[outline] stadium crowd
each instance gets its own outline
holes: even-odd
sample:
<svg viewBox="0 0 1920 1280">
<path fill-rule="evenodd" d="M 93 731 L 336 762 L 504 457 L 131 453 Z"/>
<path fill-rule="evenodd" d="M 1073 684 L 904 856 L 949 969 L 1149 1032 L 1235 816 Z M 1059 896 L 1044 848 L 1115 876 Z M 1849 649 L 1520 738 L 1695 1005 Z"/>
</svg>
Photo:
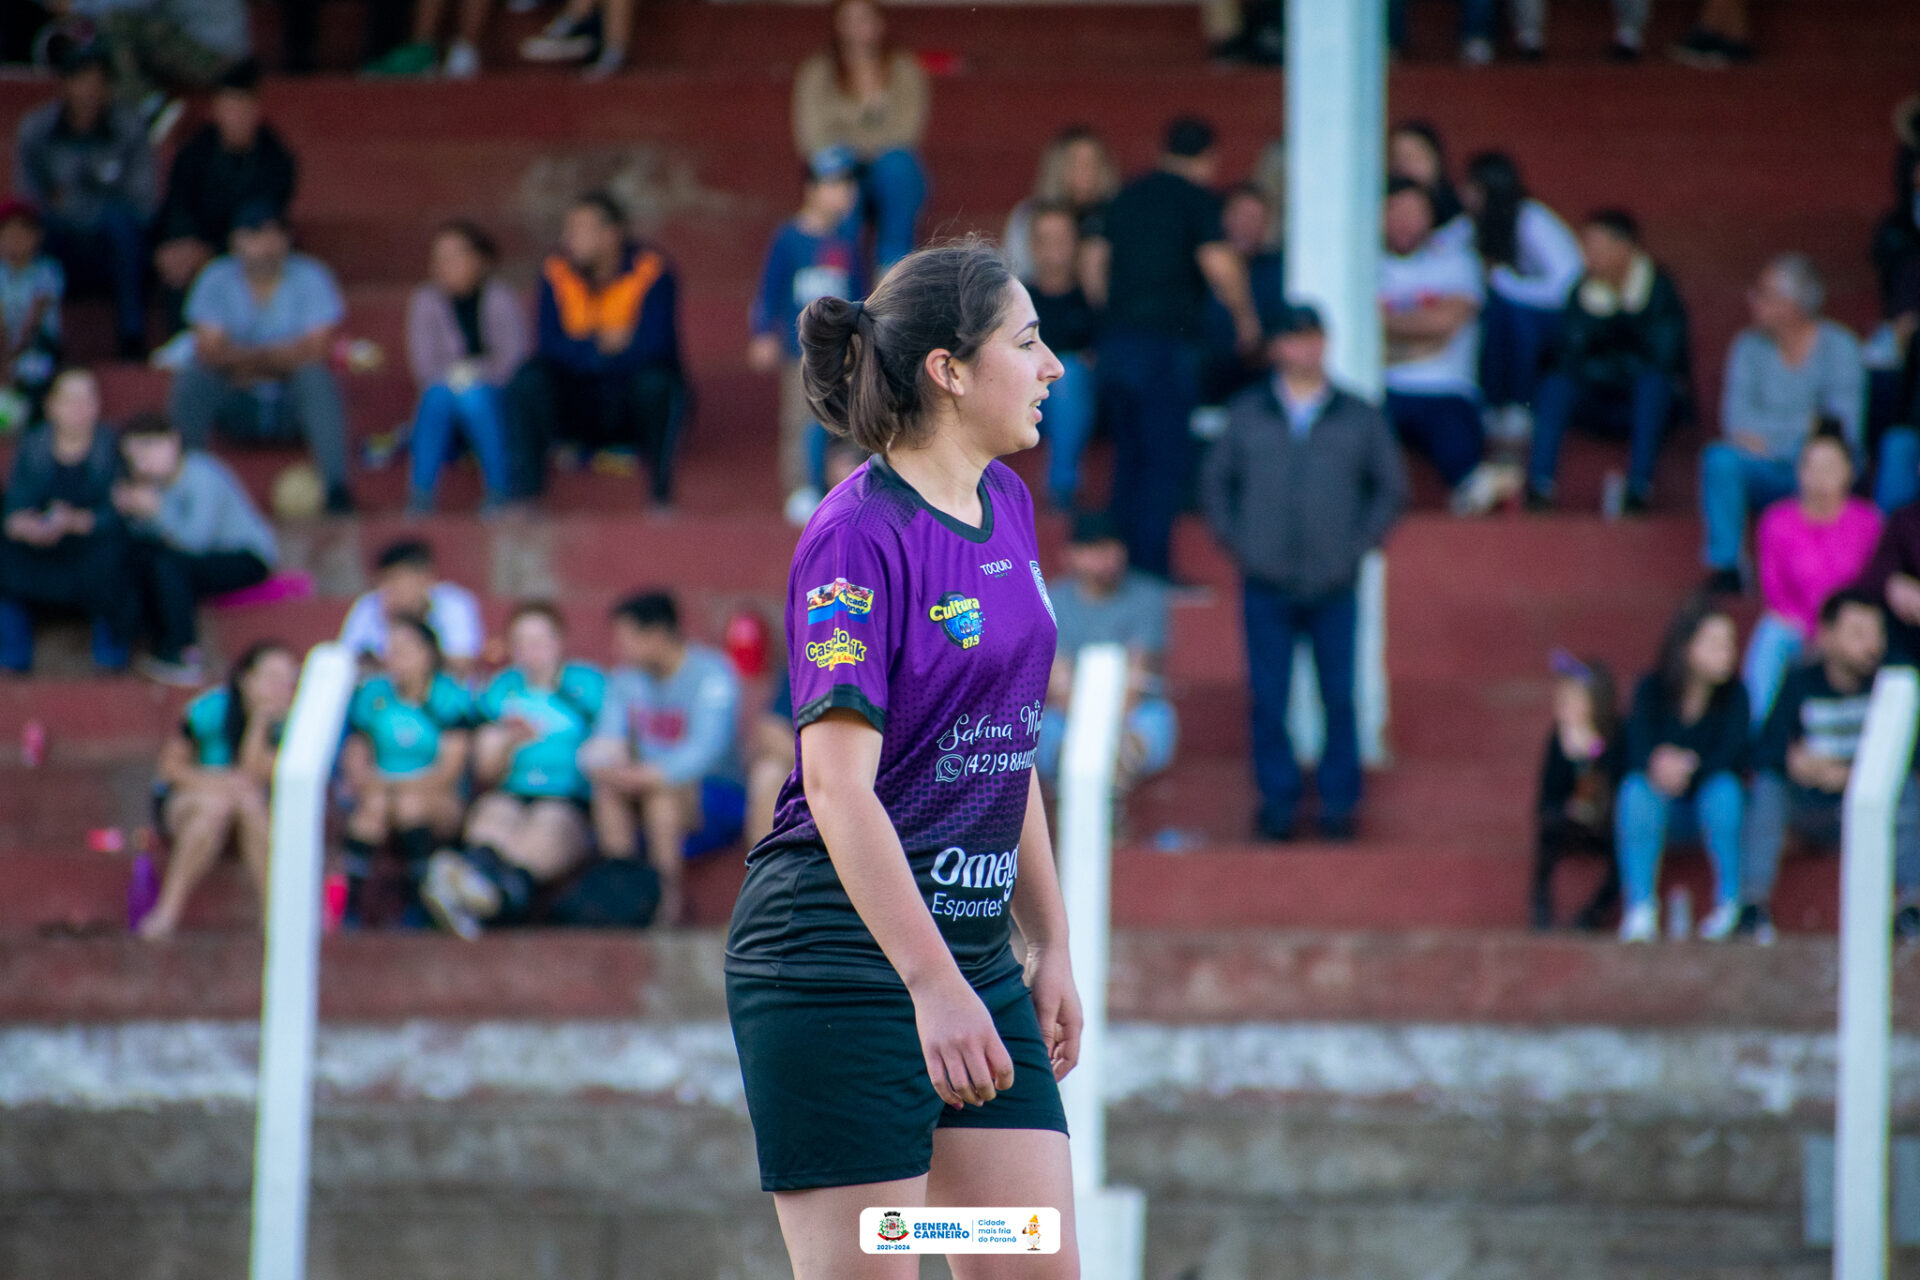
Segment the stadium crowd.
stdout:
<svg viewBox="0 0 1920 1280">
<path fill-rule="evenodd" d="M 1360 567 L 1409 502 L 1408 453 L 1436 472 L 1456 516 L 1558 506 L 1560 455 L 1570 429 L 1618 440 L 1625 454 L 1605 503 L 1616 518 L 1677 504 L 1657 483 L 1662 450 L 1697 420 L 1718 423 L 1698 462 L 1703 581 L 1623 715 L 1605 665 L 1556 654 L 1555 721 L 1543 763 L 1534 919 L 1550 926 L 1556 863 L 1586 849 L 1618 865 L 1579 923 L 1600 926 L 1620 900 L 1625 939 L 1658 933 L 1657 864 L 1669 839 L 1703 838 L 1718 884 L 1700 935 L 1771 937 L 1768 903 L 1786 835 L 1830 842 L 1874 671 L 1920 658 L 1920 141 L 1910 109 L 1897 148 L 1894 201 L 1872 242 L 1884 322 L 1863 341 L 1828 315 L 1819 266 L 1792 250 L 1759 264 L 1717 399 L 1695 388 L 1684 281 L 1659 260 L 1630 210 L 1598 208 L 1569 225 L 1501 150 L 1478 151 L 1456 175 L 1438 129 L 1406 120 L 1390 133 L 1378 302 L 1387 360 L 1380 405 L 1328 378 L 1323 316 L 1287 291 L 1272 165 L 1225 186 L 1211 126 L 1196 117 L 1170 121 L 1152 170 L 1124 181 L 1100 132 L 1076 126 L 1051 141 L 1002 241 L 1066 370 L 1044 408 L 1045 500 L 1072 526 L 1056 601 L 1064 652 L 1114 639 L 1133 657 L 1122 784 L 1167 768 L 1179 734 L 1164 678 L 1176 518 L 1195 505 L 1242 574 L 1260 836 L 1294 839 L 1307 790 L 1286 728 L 1296 640 L 1311 645 L 1328 727 L 1316 782 L 1318 835 L 1341 841 L 1359 832 L 1362 784 L 1353 695 Z M 207 684 L 195 609 L 278 582 L 277 535 L 211 444 L 305 444 L 328 512 L 354 510 L 341 290 L 331 266 L 297 249 L 298 150 L 266 120 L 246 39 L 163 3 L 134 3 L 51 45 L 59 91 L 19 124 L 11 195 L 0 206 L 0 421 L 20 429 L 0 539 L 0 669 L 28 673 L 40 614 L 83 614 L 97 666 L 187 688 Z M 612 652 L 584 662 L 551 603 L 521 602 L 491 651 L 471 592 L 436 575 L 430 546 L 411 540 L 386 548 L 340 634 L 364 665 L 338 773 L 346 918 L 364 924 L 432 919 L 462 936 L 526 920 L 638 923 L 681 918 L 683 858 L 764 830 L 793 754 L 783 685 L 757 718 L 732 660 L 688 635 L 672 595 L 643 591 L 614 609 Z M 406 309 L 406 363 L 420 394 L 411 423 L 369 445 L 372 462 L 407 454 L 407 511 L 429 513 L 448 459 L 470 450 L 484 479 L 483 514 L 536 511 L 556 458 L 647 477 L 651 505 L 668 507 L 691 388 L 680 354 L 677 269 L 607 192 L 572 200 L 528 310 L 480 221 L 447 222 Z M 791 124 L 802 180 L 796 212 L 773 235 L 748 320 L 747 366 L 779 381 L 779 464 L 786 519 L 799 525 L 860 458 L 812 422 L 800 380 L 795 318 L 815 297 L 862 295 L 919 237 L 930 82 L 871 0 L 839 0 L 824 49 L 796 74 Z M 176 929 L 193 887 L 230 843 L 264 871 L 266 782 L 299 655 L 265 642 L 193 701 L 160 758 L 155 810 L 172 852 L 146 937 Z M 168 400 L 109 430 L 95 380 L 61 324 L 68 288 L 111 299 L 117 352 L 169 371 Z M 444 50 L 445 4 L 428 0 L 405 29 L 374 28 L 373 72 L 474 74 L 485 0 L 463 2 Z M 570 0 L 522 54 L 617 71 L 634 21 L 628 0 Z M 1920 938 L 1920 792 L 1903 803 L 1899 931 Z M 1747 57 L 1741 5 L 1708 4 L 1693 42 Z M 1040 754 L 1050 772 L 1071 685 L 1071 657 L 1057 667 Z M 207 123 L 159 163 L 182 94 L 205 95 Z M 1096 435 L 1113 441 L 1112 486 L 1098 503 L 1081 463 Z M 1763 611 L 1743 649 L 1725 598 L 1755 589 Z M 1646 7 L 1621 3 L 1618 51 L 1637 53 Z M 289 5 L 289 65 L 300 67 L 306 6 Z M 1545 47 L 1539 5 L 1519 47 Z"/>
</svg>

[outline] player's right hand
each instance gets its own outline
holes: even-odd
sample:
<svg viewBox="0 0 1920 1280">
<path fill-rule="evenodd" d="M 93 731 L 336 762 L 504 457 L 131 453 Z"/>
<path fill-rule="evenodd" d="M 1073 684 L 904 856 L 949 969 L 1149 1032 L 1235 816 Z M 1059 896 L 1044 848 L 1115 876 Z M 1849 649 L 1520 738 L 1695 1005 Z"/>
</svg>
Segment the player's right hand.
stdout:
<svg viewBox="0 0 1920 1280">
<path fill-rule="evenodd" d="M 1014 1083 L 1013 1063 L 982 1000 L 957 972 L 927 989 L 913 992 L 916 1020 L 929 1077 L 940 1099 L 959 1110 L 964 1104 L 984 1105 Z"/>
</svg>

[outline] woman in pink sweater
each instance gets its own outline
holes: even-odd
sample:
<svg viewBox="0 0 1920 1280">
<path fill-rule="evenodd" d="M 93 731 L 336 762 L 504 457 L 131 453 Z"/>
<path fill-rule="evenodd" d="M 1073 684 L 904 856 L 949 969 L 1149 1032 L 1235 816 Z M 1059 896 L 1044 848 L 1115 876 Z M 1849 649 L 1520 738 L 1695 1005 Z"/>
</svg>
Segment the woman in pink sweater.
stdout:
<svg viewBox="0 0 1920 1280">
<path fill-rule="evenodd" d="M 1881 530 L 1881 515 L 1871 502 L 1851 496 L 1854 477 L 1853 458 L 1843 437 L 1823 424 L 1802 446 L 1797 465 L 1798 495 L 1768 506 L 1757 525 L 1756 550 L 1759 578 L 1765 610 L 1749 643 L 1743 668 L 1754 724 L 1763 723 L 1785 675 L 1817 629 L 1820 610 L 1828 596 L 1853 581 L 1871 557 Z"/>
</svg>

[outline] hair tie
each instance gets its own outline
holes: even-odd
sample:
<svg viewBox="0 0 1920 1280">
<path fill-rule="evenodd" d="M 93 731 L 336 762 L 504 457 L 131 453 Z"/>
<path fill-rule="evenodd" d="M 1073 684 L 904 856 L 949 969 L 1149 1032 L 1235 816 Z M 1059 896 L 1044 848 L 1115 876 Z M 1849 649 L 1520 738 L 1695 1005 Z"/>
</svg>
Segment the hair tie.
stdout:
<svg viewBox="0 0 1920 1280">
<path fill-rule="evenodd" d="M 864 302 L 857 300 L 849 300 L 849 306 L 851 307 L 854 326 L 858 328 L 862 320 L 868 317 Z"/>
</svg>

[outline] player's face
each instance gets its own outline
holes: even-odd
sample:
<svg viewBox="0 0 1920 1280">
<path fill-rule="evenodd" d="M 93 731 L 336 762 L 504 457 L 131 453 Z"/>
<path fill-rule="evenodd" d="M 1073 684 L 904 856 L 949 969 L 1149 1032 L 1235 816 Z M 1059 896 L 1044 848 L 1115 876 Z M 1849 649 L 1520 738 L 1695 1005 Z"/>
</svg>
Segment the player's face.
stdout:
<svg viewBox="0 0 1920 1280">
<path fill-rule="evenodd" d="M 242 697 L 250 712 L 272 716 L 286 715 L 293 700 L 299 672 L 293 654 L 280 650 L 273 650 L 261 656 L 245 677 L 242 687 Z"/>
<path fill-rule="evenodd" d="M 513 625 L 508 636 L 509 657 L 513 665 L 524 672 L 546 674 L 558 668 L 561 659 L 562 647 L 560 635 L 550 619 L 539 613 L 521 616 Z"/>
<path fill-rule="evenodd" d="M 1063 365 L 1039 336 L 1037 315 L 1026 289 L 1016 281 L 1009 286 L 1008 300 L 1000 325 L 963 372 L 958 400 L 963 423 L 994 457 L 1029 449 L 1038 443 L 1041 406 L 1051 384 L 1064 374 Z"/>
<path fill-rule="evenodd" d="M 401 683 L 422 683 L 430 679 L 433 673 L 433 652 L 424 639 L 410 626 L 396 626 L 389 630 L 385 663 L 387 672 L 392 679 Z"/>
</svg>

